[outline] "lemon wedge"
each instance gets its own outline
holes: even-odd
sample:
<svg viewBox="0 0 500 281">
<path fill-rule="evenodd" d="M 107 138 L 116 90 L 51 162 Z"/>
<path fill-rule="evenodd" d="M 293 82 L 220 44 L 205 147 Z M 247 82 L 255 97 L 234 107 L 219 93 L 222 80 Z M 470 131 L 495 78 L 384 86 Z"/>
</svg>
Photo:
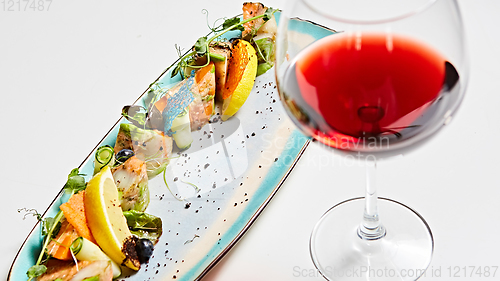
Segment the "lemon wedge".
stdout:
<svg viewBox="0 0 500 281">
<path fill-rule="evenodd" d="M 110 169 L 107 165 L 89 181 L 86 189 L 85 198 L 85 207 L 88 224 L 91 231 L 96 241 L 103 251 L 115 262 L 126 266 L 133 270 L 139 270 L 140 265 L 135 248 L 135 243 L 132 235 L 129 229 L 121 208 L 117 189 Z"/>
<path fill-rule="evenodd" d="M 258 66 L 256 51 L 250 43 L 244 40 L 239 40 L 233 44 L 232 53 L 229 63 L 226 83 L 222 95 L 223 100 L 222 113 L 222 120 L 225 121 L 235 114 L 243 105 L 249 96 L 254 84 L 257 72 L 257 64 Z"/>
</svg>

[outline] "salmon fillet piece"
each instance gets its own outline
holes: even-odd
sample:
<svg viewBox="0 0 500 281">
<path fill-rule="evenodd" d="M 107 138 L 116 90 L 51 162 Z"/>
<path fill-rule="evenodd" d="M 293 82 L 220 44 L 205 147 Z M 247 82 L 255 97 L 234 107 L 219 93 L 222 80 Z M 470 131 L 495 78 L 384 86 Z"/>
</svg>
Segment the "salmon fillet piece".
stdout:
<svg viewBox="0 0 500 281">
<path fill-rule="evenodd" d="M 77 232 L 73 225 L 68 222 L 65 217 L 61 221 L 61 226 L 55 238 L 52 239 L 47 246 L 47 254 L 57 259 L 62 260 L 72 260 L 72 256 L 69 248 L 74 240 L 81 236 Z"/>
<path fill-rule="evenodd" d="M 68 201 L 60 206 L 60 208 L 63 212 L 66 219 L 76 230 L 79 235 L 85 238 L 94 243 L 96 242 L 88 226 L 85 212 L 84 199 L 85 195 L 85 191 L 83 190 L 78 193 L 72 195 Z"/>
<path fill-rule="evenodd" d="M 86 278 L 95 276 L 99 275 L 99 281 L 112 281 L 113 274 L 111 265 L 110 265 L 109 261 L 78 261 L 78 265 L 73 261 L 63 261 L 52 259 L 47 262 L 47 270 L 44 274 L 37 278 L 37 281 L 51 281 L 55 280 L 59 278 L 65 281 L 69 281 L 78 274 L 80 278 Z"/>
<path fill-rule="evenodd" d="M 256 2 L 245 2 L 243 5 L 243 20 L 246 20 L 250 18 L 264 14 L 268 9 L 262 3 Z M 242 33 L 242 38 L 247 39 L 252 33 L 255 34 L 260 27 L 264 24 L 264 18 L 260 18 L 255 20 L 250 21 L 244 24 L 244 30 Z"/>
</svg>

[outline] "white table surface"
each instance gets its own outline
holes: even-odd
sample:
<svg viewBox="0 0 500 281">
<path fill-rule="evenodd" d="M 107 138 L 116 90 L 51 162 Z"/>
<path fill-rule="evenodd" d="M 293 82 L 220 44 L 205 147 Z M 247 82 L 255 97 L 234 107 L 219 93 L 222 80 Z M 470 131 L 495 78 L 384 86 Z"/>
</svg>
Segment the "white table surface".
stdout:
<svg viewBox="0 0 500 281">
<path fill-rule="evenodd" d="M 133 102 L 146 88 L 177 56 L 174 43 L 187 48 L 207 31 L 205 15 L 200 12 L 204 8 L 209 10 L 209 21 L 240 13 L 242 2 L 222 0 L 163 1 L 155 0 L 133 1 L 71 1 L 53 0 L 47 12 L 49 1 L 43 0 L 45 11 L 23 11 L 26 2 L 21 1 L 21 7 L 14 6 L 14 11 L 6 11 L 7 0 L 0 3 L 0 39 L 1 149 L 0 174 L 2 194 L 0 232 L 0 278 L 6 277 L 16 253 L 35 222 L 34 218 L 23 220 L 17 209 L 25 207 L 44 211 L 63 185 L 68 172 L 82 161 L 119 117 L 122 106 Z M 435 238 L 435 251 L 430 270 L 441 275 L 428 273 L 424 280 L 500 280 L 500 268 L 494 277 L 465 276 L 461 270 L 459 279 L 449 276 L 450 269 L 474 266 L 479 267 L 500 266 L 500 163 L 500 95 L 497 83 L 500 78 L 500 2 L 496 0 L 460 0 L 470 48 L 471 72 L 469 87 L 462 106 L 452 123 L 422 149 L 398 159 L 379 163 L 378 170 L 379 196 L 395 199 L 417 209 L 429 223 Z M 291 175 L 254 225 L 222 261 L 203 280 L 322 280 L 315 271 L 308 252 L 309 235 L 318 218 L 331 206 L 346 199 L 363 195 L 364 169 L 312 143 Z M 285 0 L 268 0 L 264 4 L 274 7 L 283 7 Z"/>
</svg>

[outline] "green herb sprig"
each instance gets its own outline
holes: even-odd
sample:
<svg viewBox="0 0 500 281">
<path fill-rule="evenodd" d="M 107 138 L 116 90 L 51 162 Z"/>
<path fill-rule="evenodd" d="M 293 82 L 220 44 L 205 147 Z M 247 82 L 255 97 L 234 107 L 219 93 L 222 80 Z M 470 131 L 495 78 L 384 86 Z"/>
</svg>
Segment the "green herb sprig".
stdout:
<svg viewBox="0 0 500 281">
<path fill-rule="evenodd" d="M 47 268 L 44 264 L 50 256 L 46 253 L 49 242 L 56 236 L 60 229 L 61 225 L 61 221 L 64 216 L 63 212 L 59 210 L 55 217 L 48 217 L 42 220 L 42 215 L 33 209 L 27 209 L 26 208 L 18 210 L 18 212 L 25 211 L 25 215 L 34 215 L 41 224 L 41 233 L 44 238 L 42 248 L 38 258 L 36 264 L 29 268 L 27 272 L 28 281 L 40 276 L 46 272 Z M 84 174 L 80 174 L 78 168 L 74 168 L 68 176 L 68 180 L 64 186 L 64 191 L 70 194 L 70 196 L 86 188 L 86 183 L 84 178 Z"/>
<path fill-rule="evenodd" d="M 64 189 L 67 193 L 71 193 L 71 195 L 85 189 L 86 187 L 86 183 L 84 178 L 85 174 L 80 174 L 78 168 L 74 168 L 70 173 L 68 176 L 68 179 L 65 185 L 64 184 Z"/>
</svg>

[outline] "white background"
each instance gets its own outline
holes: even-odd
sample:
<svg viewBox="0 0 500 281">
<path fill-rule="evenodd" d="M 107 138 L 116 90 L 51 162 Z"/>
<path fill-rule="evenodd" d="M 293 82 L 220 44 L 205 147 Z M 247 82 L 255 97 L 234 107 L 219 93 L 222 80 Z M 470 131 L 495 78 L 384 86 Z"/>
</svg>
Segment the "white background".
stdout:
<svg viewBox="0 0 500 281">
<path fill-rule="evenodd" d="M 209 22 L 240 13 L 242 2 L 222 0 L 161 1 L 157 0 L 131 1 L 73 1 L 53 0 L 47 12 L 48 1 L 44 2 L 45 11 L 23 11 L 25 2 L 10 11 L 0 1 L 0 100 L 1 110 L 0 145 L 2 152 L 0 163 L 1 210 L 0 233 L 0 278 L 6 277 L 16 253 L 35 222 L 34 218 L 23 219 L 17 210 L 26 206 L 43 212 L 64 184 L 69 170 L 78 166 L 120 116 L 122 106 L 132 103 L 163 70 L 178 57 L 173 44 L 187 48 L 208 30 L 202 9 L 209 9 Z M 461 0 L 471 57 L 471 73 L 469 87 L 463 104 L 453 122 L 434 139 L 418 151 L 395 160 L 380 163 L 378 167 L 379 196 L 392 198 L 417 209 L 430 225 L 435 237 L 435 252 L 430 270 L 441 269 L 441 278 L 430 273 L 422 280 L 450 280 L 448 267 L 465 266 L 500 266 L 500 186 L 498 157 L 500 153 L 500 95 L 498 84 L 500 77 L 500 2 L 496 0 Z M 311 229 L 322 214 L 334 204 L 349 198 L 363 195 L 364 169 L 314 144 L 307 150 L 289 178 L 251 229 L 205 280 L 322 280 L 315 273 L 308 251 L 308 241 Z M 500 280 L 500 268 L 495 278 L 465 277 L 462 272 L 460 280 Z M 268 6 L 283 8 L 285 0 L 271 0 L 264 2 Z"/>
</svg>

